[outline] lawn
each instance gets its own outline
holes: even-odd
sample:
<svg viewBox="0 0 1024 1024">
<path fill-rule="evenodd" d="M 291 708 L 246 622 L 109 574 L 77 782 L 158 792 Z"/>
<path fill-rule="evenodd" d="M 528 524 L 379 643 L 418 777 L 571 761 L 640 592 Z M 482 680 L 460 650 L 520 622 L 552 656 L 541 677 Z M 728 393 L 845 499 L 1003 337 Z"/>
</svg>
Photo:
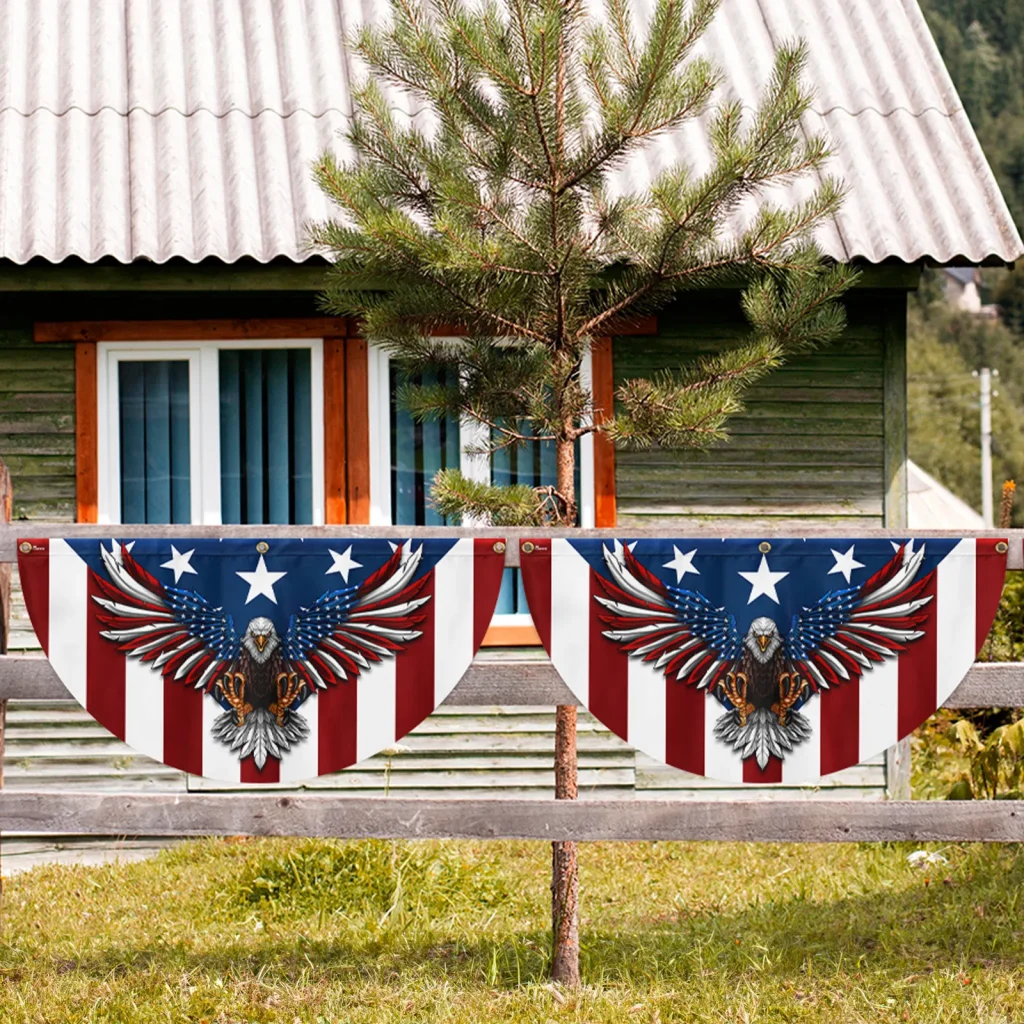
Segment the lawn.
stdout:
<svg viewBox="0 0 1024 1024">
<path fill-rule="evenodd" d="M 1024 1019 L 1023 857 L 1016 848 L 971 845 L 936 848 L 948 862 L 914 867 L 907 846 L 796 846 L 684 844 L 587 844 L 582 851 L 584 989 L 577 994 L 555 992 L 546 983 L 548 847 L 540 843 L 340 843 L 316 841 L 212 840 L 183 844 L 147 862 L 97 868 L 44 867 L 14 878 L 5 889 L 0 956 L 0 1021 L 352 1021 L 540 1022 L 807 1021 L 1019 1022 Z"/>
</svg>

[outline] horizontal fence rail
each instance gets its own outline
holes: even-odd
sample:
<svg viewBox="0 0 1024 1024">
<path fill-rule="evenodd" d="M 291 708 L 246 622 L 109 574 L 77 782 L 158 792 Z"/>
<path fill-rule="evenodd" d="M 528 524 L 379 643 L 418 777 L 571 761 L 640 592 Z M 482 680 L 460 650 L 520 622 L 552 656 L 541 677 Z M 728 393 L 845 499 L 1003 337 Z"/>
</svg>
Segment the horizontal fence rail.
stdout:
<svg viewBox="0 0 1024 1024">
<path fill-rule="evenodd" d="M 231 835 L 417 839 L 431 838 L 575 840 L 708 840 L 801 842 L 924 841 L 1024 842 L 1024 801 L 808 801 L 594 800 L 568 801 L 527 798 L 444 798 L 348 797 L 331 793 L 277 792 L 158 794 L 0 790 L 0 831 L 29 833 L 168 836 Z M 520 538 L 542 536 L 659 538 L 670 536 L 675 528 L 625 528 L 613 530 L 453 529 L 358 526 L 330 527 L 144 526 L 23 523 L 0 526 L 0 563 L 16 561 L 18 537 L 222 537 L 262 539 L 299 536 L 332 538 L 474 536 L 506 539 L 505 564 L 518 566 Z M 477 658 L 445 703 L 476 706 L 573 704 L 573 696 L 541 652 L 489 651 Z M 984 663 L 975 665 L 944 707 L 1024 707 L 1024 663 Z M 0 699 L 61 700 L 70 696 L 46 660 L 36 655 L 0 655 Z M 1024 569 L 1024 531 L 917 531 L 851 527 L 850 536 L 888 539 L 971 536 L 1008 538 L 1008 568 Z M 677 534 L 692 537 L 836 537 L 836 528 L 783 525 L 767 530 L 680 525 Z"/>
<path fill-rule="evenodd" d="M 563 801 L 532 799 L 406 799 L 280 794 L 187 795 L 0 791 L 0 825 L 5 831 L 36 833 L 169 836 L 230 835 L 408 839 L 499 839 L 648 841 L 653 840 L 791 842 L 947 841 L 1024 842 L 1024 801 L 817 802 L 813 801 L 736 802 L 599 800 Z"/>
<path fill-rule="evenodd" d="M 118 538 L 201 538 L 264 539 L 301 537 L 311 539 L 375 538 L 380 537 L 395 539 L 453 537 L 501 538 L 506 540 L 505 565 L 516 568 L 520 563 L 519 542 L 521 538 L 545 537 L 658 539 L 675 537 L 696 538 L 734 538 L 773 539 L 847 536 L 858 538 L 916 539 L 978 537 L 1008 538 L 1008 569 L 1024 569 L 1024 530 L 899 530 L 853 526 L 847 534 L 835 527 L 780 525 L 776 528 L 758 531 L 734 526 L 695 526 L 685 522 L 677 527 L 625 527 L 614 529 L 464 527 L 326 526 L 246 526 L 232 525 L 198 526 L 193 525 L 51 524 L 27 522 L 0 525 L 0 563 L 16 561 L 18 537 L 45 538 L 50 537 L 111 539 L 114 535 Z"/>
<path fill-rule="evenodd" d="M 525 658 L 510 650 L 508 657 L 490 655 L 476 659 L 456 687 L 442 704 L 450 706 L 528 706 L 569 705 L 579 703 L 548 660 Z M 983 708 L 1024 707 L 1024 663 L 977 663 L 942 706 L 949 708 Z M 71 696 L 45 658 L 31 655 L 0 655 L 0 699 L 49 700 L 72 700 Z"/>
</svg>

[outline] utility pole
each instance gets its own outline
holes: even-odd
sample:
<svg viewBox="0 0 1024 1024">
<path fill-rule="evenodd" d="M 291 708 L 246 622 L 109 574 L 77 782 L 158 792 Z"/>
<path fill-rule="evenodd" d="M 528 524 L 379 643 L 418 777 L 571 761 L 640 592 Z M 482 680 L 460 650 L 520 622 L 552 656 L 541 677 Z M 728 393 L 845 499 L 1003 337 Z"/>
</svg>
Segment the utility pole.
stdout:
<svg viewBox="0 0 1024 1024">
<path fill-rule="evenodd" d="M 975 371 L 974 376 L 979 377 L 980 389 L 981 466 L 982 515 L 986 526 L 992 528 L 994 524 L 992 468 L 992 422 L 991 418 L 992 376 L 998 377 L 999 371 L 984 367 L 979 371 Z"/>
</svg>

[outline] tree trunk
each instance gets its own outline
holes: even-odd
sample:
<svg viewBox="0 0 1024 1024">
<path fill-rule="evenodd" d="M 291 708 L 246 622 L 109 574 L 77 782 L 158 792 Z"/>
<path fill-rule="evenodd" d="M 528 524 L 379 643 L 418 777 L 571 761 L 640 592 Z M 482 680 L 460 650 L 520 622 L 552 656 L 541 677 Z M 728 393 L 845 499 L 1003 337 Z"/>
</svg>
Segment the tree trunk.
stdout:
<svg viewBox="0 0 1024 1024">
<path fill-rule="evenodd" d="M 552 980 L 573 988 L 580 985 L 579 953 L 579 922 L 578 903 L 579 885 L 577 844 L 573 841 L 554 841 L 552 845 Z M 556 707 L 555 762 L 555 799 L 576 800 L 578 793 L 578 776 L 576 736 L 577 710 L 572 704 Z M 576 525 L 575 473 L 575 447 L 573 441 L 560 439 L 556 444 L 557 487 L 566 505 L 566 525 Z"/>
</svg>

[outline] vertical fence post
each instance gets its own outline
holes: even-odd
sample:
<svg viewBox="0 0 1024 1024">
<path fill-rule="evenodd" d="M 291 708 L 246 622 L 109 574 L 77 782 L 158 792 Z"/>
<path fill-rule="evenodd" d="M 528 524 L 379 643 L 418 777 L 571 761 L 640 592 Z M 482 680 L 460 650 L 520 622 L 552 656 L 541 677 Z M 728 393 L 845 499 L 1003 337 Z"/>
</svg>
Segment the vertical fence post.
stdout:
<svg viewBox="0 0 1024 1024">
<path fill-rule="evenodd" d="M 0 654 L 6 654 L 8 649 L 11 597 L 11 580 L 13 568 L 11 563 L 0 563 Z M 10 523 L 12 515 L 12 491 L 10 473 L 2 459 L 0 459 L 0 523 Z M 7 704 L 7 700 L 0 700 L 0 788 L 3 788 L 3 762 Z M 2 873 L 2 856 L 0 856 L 0 898 L 3 890 Z"/>
</svg>

